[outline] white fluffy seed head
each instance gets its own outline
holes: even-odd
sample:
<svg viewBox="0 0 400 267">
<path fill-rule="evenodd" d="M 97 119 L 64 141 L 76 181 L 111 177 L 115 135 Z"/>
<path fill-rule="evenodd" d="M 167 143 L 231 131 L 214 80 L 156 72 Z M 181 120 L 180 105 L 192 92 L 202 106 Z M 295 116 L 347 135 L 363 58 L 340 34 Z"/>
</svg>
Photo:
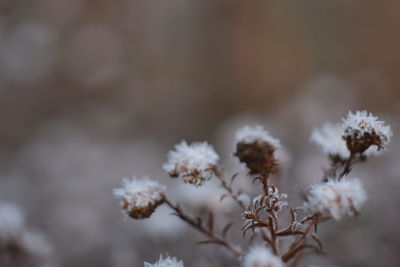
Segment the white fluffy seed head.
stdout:
<svg viewBox="0 0 400 267">
<path fill-rule="evenodd" d="M 371 113 L 365 111 L 357 111 L 354 115 L 350 110 L 346 117 L 342 119 L 343 127 L 345 129 L 344 136 L 346 138 L 356 139 L 360 140 L 364 138 L 366 134 L 371 136 L 375 136 L 379 138 L 379 144 L 377 144 L 380 149 L 387 149 L 388 145 L 393 134 L 389 125 L 386 125 L 384 121 L 381 121 Z"/>
<path fill-rule="evenodd" d="M 135 177 L 130 179 L 126 178 L 123 179 L 121 188 L 117 188 L 112 191 L 114 195 L 121 203 L 122 209 L 125 215 L 130 216 L 136 219 L 146 218 L 150 216 L 154 211 L 157 206 L 164 202 L 166 189 L 165 186 L 159 184 L 158 182 L 150 180 L 146 177 L 139 179 Z"/>
<path fill-rule="evenodd" d="M 177 258 L 173 257 L 163 257 L 161 254 L 159 260 L 155 263 L 153 264 L 145 262 L 144 265 L 144 267 L 184 267 L 184 264 L 182 260 L 178 260 Z"/>
<path fill-rule="evenodd" d="M 334 124 L 329 122 L 325 122 L 321 127 L 313 129 L 310 139 L 311 142 L 319 146 L 324 153 L 335 157 L 339 157 L 342 159 L 346 159 L 350 156 L 350 152 L 348 149 L 346 143 L 343 138 L 344 130 L 343 126 L 340 124 Z"/>
<path fill-rule="evenodd" d="M 259 125 L 257 125 L 253 127 L 247 126 L 243 126 L 245 127 L 241 128 L 236 132 L 235 137 L 236 144 L 241 143 L 247 144 L 251 144 L 258 141 L 265 142 L 272 146 L 277 150 L 282 147 L 281 146 L 280 141 L 269 134 L 269 132 Z"/>
<path fill-rule="evenodd" d="M 195 142 L 190 144 L 190 145 L 183 141 L 176 145 L 174 149 L 168 153 L 168 161 L 163 165 L 163 169 L 170 174 L 171 177 L 177 177 L 187 183 L 193 184 L 197 186 L 201 185 L 212 176 L 211 168 L 217 165 L 219 157 L 211 145 L 206 142 Z"/>
<path fill-rule="evenodd" d="M 250 249 L 244 257 L 243 262 L 243 267 L 284 267 L 285 265 L 280 258 L 274 255 L 271 251 L 271 250 L 266 247 L 261 245 L 256 245 L 258 246 L 251 247 Z"/>
<path fill-rule="evenodd" d="M 305 208 L 313 212 L 327 213 L 336 220 L 341 220 L 342 218 L 355 216 L 368 197 L 360 180 L 356 178 L 349 178 L 345 177 L 340 180 L 336 180 L 330 179 L 326 182 L 312 185 L 309 190 L 308 201 L 304 204 Z"/>
<path fill-rule="evenodd" d="M 25 223 L 25 219 L 23 214 L 21 210 L 16 206 L 12 204 L 6 203 L 0 203 L 0 245 L 3 245 L 9 242 L 12 242 L 20 238 L 24 230 Z"/>
</svg>

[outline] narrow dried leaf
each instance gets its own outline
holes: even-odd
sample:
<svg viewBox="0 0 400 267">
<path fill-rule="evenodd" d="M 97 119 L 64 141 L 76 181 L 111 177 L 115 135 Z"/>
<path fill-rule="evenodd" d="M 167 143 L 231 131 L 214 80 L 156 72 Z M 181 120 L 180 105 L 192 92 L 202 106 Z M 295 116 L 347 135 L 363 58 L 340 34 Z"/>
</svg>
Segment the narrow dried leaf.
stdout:
<svg viewBox="0 0 400 267">
<path fill-rule="evenodd" d="M 239 173 L 234 173 L 236 174 L 232 175 L 231 180 L 231 185 L 232 185 L 234 181 L 237 177 Z"/>
<path fill-rule="evenodd" d="M 224 198 L 228 196 L 227 194 L 223 194 L 222 196 L 221 194 L 220 201 L 221 202 L 222 202 Z"/>
</svg>

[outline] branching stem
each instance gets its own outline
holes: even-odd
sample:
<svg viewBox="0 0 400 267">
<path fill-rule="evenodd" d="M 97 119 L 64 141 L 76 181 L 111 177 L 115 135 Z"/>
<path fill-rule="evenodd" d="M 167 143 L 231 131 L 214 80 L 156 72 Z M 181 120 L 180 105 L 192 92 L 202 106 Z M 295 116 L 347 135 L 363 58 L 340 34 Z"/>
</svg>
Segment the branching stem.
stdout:
<svg viewBox="0 0 400 267">
<path fill-rule="evenodd" d="M 243 255 L 243 253 L 236 247 L 232 245 L 225 239 L 219 235 L 215 233 L 212 229 L 207 228 L 201 221 L 188 214 L 187 214 L 181 209 L 179 205 L 175 205 L 170 201 L 166 198 L 165 202 L 175 213 L 175 215 L 182 219 L 185 222 L 200 232 L 205 235 L 210 239 L 210 243 L 213 243 L 218 244 L 224 247 L 239 257 Z"/>
</svg>

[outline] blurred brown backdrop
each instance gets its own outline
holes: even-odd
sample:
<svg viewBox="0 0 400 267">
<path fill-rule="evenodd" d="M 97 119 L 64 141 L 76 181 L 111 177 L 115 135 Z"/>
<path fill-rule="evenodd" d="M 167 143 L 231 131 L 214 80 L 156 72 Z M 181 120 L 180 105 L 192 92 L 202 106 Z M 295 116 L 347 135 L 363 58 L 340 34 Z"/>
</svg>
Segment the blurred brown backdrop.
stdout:
<svg viewBox="0 0 400 267">
<path fill-rule="evenodd" d="M 167 251 L 185 259 L 185 245 L 193 246 L 195 238 L 179 243 L 168 238 L 152 237 L 135 232 L 137 226 L 122 221 L 111 191 L 119 182 L 122 176 L 147 173 L 158 178 L 164 177 L 160 167 L 169 148 L 180 139 L 213 141 L 219 150 L 228 152 L 233 133 L 231 127 L 256 121 L 270 126 L 276 136 L 282 139 L 292 154 L 292 175 L 309 176 L 307 182 L 318 180 L 321 162 L 317 150 L 308 147 L 308 135 L 312 127 L 325 120 L 338 120 L 350 109 L 368 109 L 392 123 L 395 134 L 400 110 L 400 55 L 397 50 L 400 45 L 400 2 L 394 0 L 372 1 L 319 1 L 315 0 L 255 1 L 221 0 L 186 1 L 82 0 L 0 0 L 0 150 L 1 163 L 0 200 L 18 202 L 25 211 L 31 224 L 45 232 L 54 246 L 55 264 L 62 266 L 139 266 L 143 260 L 153 261 L 160 252 Z M 389 265 L 376 265 L 381 261 L 371 260 L 366 249 L 352 248 L 361 254 L 352 259 L 340 257 L 350 249 L 339 249 L 347 240 L 338 241 L 338 251 L 331 247 L 333 263 L 343 266 L 395 266 L 400 259 L 393 251 L 399 248 L 400 237 L 379 233 L 370 239 L 370 246 L 386 242 L 389 247 L 383 251 L 380 260 Z M 386 158 L 375 159 L 372 174 L 389 177 L 388 187 L 399 188 L 396 150 L 400 145 L 396 143 Z M 376 202 L 378 210 L 387 202 L 399 205 L 399 196 Z M 188 266 L 211 266 L 209 260 L 190 261 Z M 158 242 L 160 250 L 146 251 L 141 244 L 153 245 Z M 376 222 L 374 210 L 371 218 L 373 226 L 381 229 L 381 222 Z M 389 218 L 387 229 L 396 229 Z M 371 181 L 370 190 L 378 185 Z M 315 172 L 308 172 L 311 163 Z M 398 207 L 392 216 L 399 216 Z M 139 222 L 140 227 L 146 228 L 145 223 Z"/>
</svg>

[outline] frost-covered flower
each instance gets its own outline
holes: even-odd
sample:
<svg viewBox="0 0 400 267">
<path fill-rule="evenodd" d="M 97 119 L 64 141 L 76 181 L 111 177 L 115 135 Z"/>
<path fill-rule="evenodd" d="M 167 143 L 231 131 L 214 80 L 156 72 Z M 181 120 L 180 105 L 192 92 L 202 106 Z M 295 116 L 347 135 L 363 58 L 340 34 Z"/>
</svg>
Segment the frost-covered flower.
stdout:
<svg viewBox="0 0 400 267">
<path fill-rule="evenodd" d="M 184 140 L 182 142 L 176 145 L 174 150 L 170 151 L 168 155 L 168 159 L 162 168 L 172 177 L 177 177 L 185 182 L 198 186 L 202 185 L 207 180 L 211 178 L 212 174 L 211 168 L 216 167 L 219 157 L 211 145 L 206 142 L 195 142 L 189 145 Z"/>
<path fill-rule="evenodd" d="M 324 153 L 334 158 L 337 158 L 344 161 L 350 156 L 350 152 L 343 137 L 345 129 L 344 129 L 342 124 L 335 124 L 330 122 L 326 122 L 319 127 L 314 129 L 310 137 L 310 141 L 315 144 L 319 146 Z M 376 145 L 372 145 L 362 154 L 365 156 L 375 156 L 381 153 Z"/>
<path fill-rule="evenodd" d="M 177 258 L 173 257 L 163 257 L 161 254 L 159 260 L 155 263 L 153 264 L 145 262 L 144 265 L 144 267 L 184 267 L 184 264 L 182 260 L 178 260 Z"/>
<path fill-rule="evenodd" d="M 364 110 L 365 111 L 358 111 L 354 114 L 350 111 L 347 115 L 343 120 L 344 136 L 343 136 L 346 141 L 348 149 L 355 153 L 362 153 L 372 145 L 376 145 L 379 150 L 383 150 L 387 149 L 388 145 L 393 134 L 389 125 L 386 125 L 384 121 L 381 121 L 376 117 Z"/>
<path fill-rule="evenodd" d="M 250 248 L 250 249 L 244 257 L 243 262 L 243 267 L 284 267 L 285 265 L 281 259 L 273 254 L 267 247 L 260 245 Z"/>
<path fill-rule="evenodd" d="M 358 211 L 367 199 L 366 193 L 360 180 L 355 178 L 350 179 L 350 178 L 345 177 L 340 180 L 336 180 L 330 179 L 326 182 L 312 185 L 309 190 L 308 201 L 305 205 L 306 208 L 313 212 L 329 213 L 335 220 L 340 220 L 345 217 L 350 217 L 356 215 Z"/>
<path fill-rule="evenodd" d="M 267 175 L 277 171 L 277 164 L 275 154 L 274 156 L 275 151 L 281 147 L 279 140 L 272 137 L 262 126 L 258 125 L 254 127 L 245 126 L 237 131 L 235 136 L 236 148 L 235 156 L 239 157 L 239 161 L 245 163 L 247 168 L 251 171 L 248 172 L 255 175 L 258 174 Z"/>
<path fill-rule="evenodd" d="M 165 200 L 165 194 L 166 188 L 155 181 L 150 180 L 147 178 L 138 179 L 135 177 L 131 179 L 124 178 L 122 182 L 122 188 L 118 188 L 113 190 L 114 196 L 120 201 L 124 214 L 133 218 L 136 219 L 148 218 L 155 210 L 158 205 L 162 204 Z"/>
<path fill-rule="evenodd" d="M 6 203 L 0 203 L 0 245 L 3 245 L 9 242 L 12 242 L 20 238 L 24 230 L 25 224 L 25 219 L 23 214 L 21 210 L 16 206 L 12 204 Z"/>
</svg>

